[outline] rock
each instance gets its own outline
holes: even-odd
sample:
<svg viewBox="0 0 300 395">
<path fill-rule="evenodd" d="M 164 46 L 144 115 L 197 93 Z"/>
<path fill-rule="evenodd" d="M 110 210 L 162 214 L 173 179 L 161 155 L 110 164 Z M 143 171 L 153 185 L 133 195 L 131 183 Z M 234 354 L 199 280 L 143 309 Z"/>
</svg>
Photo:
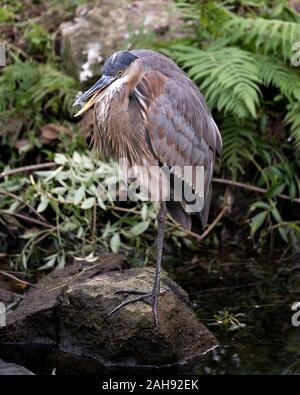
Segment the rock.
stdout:
<svg viewBox="0 0 300 395">
<path fill-rule="evenodd" d="M 65 270 L 64 276 L 55 271 L 46 277 L 44 281 L 28 292 L 15 311 L 8 313 L 7 327 L 0 329 L 0 357 L 4 358 L 3 352 L 13 343 L 23 343 L 34 347 L 38 345 L 49 345 L 51 349 L 78 359 L 86 359 L 91 361 L 90 366 L 98 365 L 104 369 L 111 367 L 149 367 L 178 366 L 197 358 L 201 358 L 211 350 L 217 347 L 217 342 L 214 336 L 200 323 L 192 310 L 186 293 L 164 273 L 162 273 L 162 289 L 166 288 L 170 289 L 160 296 L 158 308 L 159 327 L 155 327 L 150 306 L 141 302 L 127 306 L 109 318 L 107 314 L 124 299 L 124 295 L 114 295 L 115 291 L 121 288 L 130 289 L 150 290 L 153 283 L 154 269 L 150 268 L 103 272 L 93 264 L 84 271 L 76 273 L 75 264 L 68 269 L 72 275 Z M 11 355 L 9 360 L 15 361 Z"/>
<path fill-rule="evenodd" d="M 12 279 L 3 275 L 3 273 L 0 273 L 0 327 L 5 325 L 7 311 L 15 306 L 22 297 L 17 283 Z"/>
<path fill-rule="evenodd" d="M 7 306 L 15 301 L 16 295 L 16 294 L 8 289 L 4 288 L 3 285 L 2 281 L 0 281 L 0 302 L 5 304 Z"/>
<path fill-rule="evenodd" d="M 124 49 L 124 45 L 130 34 L 137 34 L 142 29 L 144 35 L 154 33 L 164 39 L 174 38 L 180 34 L 178 27 L 181 26 L 178 13 L 172 0 L 150 0 L 144 1 L 140 0 L 136 0 L 117 2 L 113 2 L 109 0 L 99 0 L 95 5 L 89 4 L 85 4 L 78 7 L 73 21 L 60 24 L 61 44 L 61 52 L 63 63 L 67 72 L 82 83 L 93 80 L 100 75 L 100 66 L 105 58 L 117 50 Z"/>
<path fill-rule="evenodd" d="M 0 375 L 33 375 L 33 373 L 27 369 L 22 366 L 10 363 L 7 363 L 0 359 Z"/>
<path fill-rule="evenodd" d="M 170 291 L 160 295 L 158 310 L 159 326 L 154 325 L 151 307 L 144 303 L 130 304 L 108 319 L 108 313 L 124 299 L 124 295 L 114 295 L 115 291 L 122 289 L 137 289 L 148 292 L 152 286 L 154 274 L 154 268 L 146 268 L 144 269 L 131 269 L 124 272 L 113 272 L 88 280 L 83 283 L 70 286 L 60 299 L 59 311 L 60 321 L 60 350 L 87 356 L 99 360 L 103 365 L 134 366 L 150 365 L 155 366 L 174 364 L 181 364 L 197 356 L 203 356 L 217 345 L 216 339 L 198 320 L 190 307 L 187 294 L 163 272 L 162 279 L 162 289 L 167 287 Z"/>
<path fill-rule="evenodd" d="M 91 263 L 84 261 L 75 262 L 71 265 L 63 269 L 57 269 L 49 274 L 29 291 L 15 310 L 7 312 L 5 328 L 0 328 L 0 342 L 17 342 L 45 344 L 57 344 L 59 334 L 57 330 L 57 312 L 58 298 L 69 284 L 83 281 L 94 275 L 115 269 L 121 266 L 123 260 L 121 256 L 117 254 L 110 254 L 106 256 L 101 256 Z"/>
</svg>

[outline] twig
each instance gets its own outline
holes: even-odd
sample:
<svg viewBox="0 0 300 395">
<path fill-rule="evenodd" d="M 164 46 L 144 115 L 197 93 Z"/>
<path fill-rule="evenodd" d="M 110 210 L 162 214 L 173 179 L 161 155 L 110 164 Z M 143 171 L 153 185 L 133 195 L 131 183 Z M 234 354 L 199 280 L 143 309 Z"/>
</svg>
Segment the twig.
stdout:
<svg viewBox="0 0 300 395">
<path fill-rule="evenodd" d="M 196 238 L 200 241 L 202 241 L 213 229 L 220 221 L 226 212 L 227 210 L 227 206 L 225 205 L 221 210 L 217 216 L 214 220 L 204 232 Z"/>
<path fill-rule="evenodd" d="M 33 218 L 31 218 L 25 215 L 17 213 L 13 213 L 5 210 L 0 210 L 0 213 L 6 214 L 24 220 L 28 222 L 34 223 L 34 224 L 43 226 L 52 230 L 56 229 L 55 228 L 55 227 L 43 221 L 38 220 Z"/>
<path fill-rule="evenodd" d="M 258 187 L 244 183 L 236 181 L 226 179 L 218 178 L 213 178 L 213 182 L 225 184 L 234 186 L 245 189 L 264 194 L 268 192 L 268 190 L 267 189 Z M 282 199 L 292 201 L 290 196 L 283 194 L 280 194 L 276 196 Z M 300 198 L 294 198 L 293 202 L 300 204 Z"/>
<path fill-rule="evenodd" d="M 27 59 L 29 59 L 29 55 L 23 50 L 17 46 L 12 43 L 11 43 L 7 41 L 5 41 L 5 45 L 12 50 L 20 54 Z"/>
<path fill-rule="evenodd" d="M 20 197 L 8 191 L 6 191 L 2 189 L 0 189 L 0 194 L 11 197 L 12 198 L 15 200 L 16 200 L 23 204 L 31 210 L 40 220 L 45 221 L 45 218 L 39 213 L 29 204 Z"/>
<path fill-rule="evenodd" d="M 84 269 L 78 273 L 74 274 L 68 281 L 57 286 L 48 290 L 47 291 L 47 292 L 51 292 L 58 289 L 66 286 L 71 284 L 73 282 L 79 277 L 86 273 L 88 271 L 100 265 L 101 266 L 103 266 L 103 264 L 106 260 L 110 258 L 109 255 L 108 257 L 104 257 L 101 261 L 86 268 L 82 268 Z"/>
<path fill-rule="evenodd" d="M 13 274 L 0 270 L 0 274 L 1 274 L 10 278 L 11 278 L 20 283 L 23 285 L 30 286 L 32 286 L 32 284 L 24 280 L 22 280 L 13 275 Z"/>
<path fill-rule="evenodd" d="M 48 162 L 46 163 L 38 164 L 21 167 L 5 171 L 0 173 L 0 178 L 4 178 L 4 177 L 20 173 L 25 172 L 31 172 L 37 170 L 48 168 L 51 168 L 56 166 L 58 165 L 54 162 Z"/>
<path fill-rule="evenodd" d="M 142 213 L 134 208 L 129 208 L 121 207 L 113 205 L 107 205 L 106 207 L 112 210 L 113 212 L 113 210 L 118 211 L 129 213 L 137 214 L 141 214 Z"/>
<path fill-rule="evenodd" d="M 194 237 L 199 241 L 203 241 L 203 240 L 213 229 L 222 218 L 226 212 L 227 210 L 227 206 L 225 205 L 217 216 L 214 220 L 205 231 L 201 234 L 200 235 L 190 230 L 186 229 L 182 229 L 185 233 Z M 178 227 L 180 227 L 180 223 L 179 225 L 171 216 L 170 218 L 174 224 Z"/>
<path fill-rule="evenodd" d="M 96 240 L 97 222 L 97 207 L 96 202 L 93 206 L 92 217 L 92 241 L 96 246 Z"/>
</svg>

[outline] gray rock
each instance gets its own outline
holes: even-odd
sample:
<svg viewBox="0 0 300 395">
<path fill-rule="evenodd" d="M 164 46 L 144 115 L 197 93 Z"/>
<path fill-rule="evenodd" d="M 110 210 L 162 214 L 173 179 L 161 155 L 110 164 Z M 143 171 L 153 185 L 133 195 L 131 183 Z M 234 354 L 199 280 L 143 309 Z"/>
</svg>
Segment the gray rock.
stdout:
<svg viewBox="0 0 300 395">
<path fill-rule="evenodd" d="M 124 299 L 124 295 L 114 295 L 118 289 L 136 289 L 148 291 L 153 285 L 154 268 L 132 269 L 122 271 L 107 271 L 116 269 L 122 262 L 120 255 L 112 255 L 105 258 L 100 258 L 98 263 L 85 263 L 81 270 L 78 262 L 63 270 L 56 270 L 29 292 L 14 311 L 7 313 L 7 327 L 0 329 L 0 357 L 5 357 L 1 352 L 10 345 L 16 343 L 30 344 L 30 347 L 50 346 L 54 350 L 79 358 L 86 358 L 103 367 L 121 366 L 144 367 L 179 366 L 196 358 L 202 357 L 217 346 L 216 338 L 201 324 L 192 310 L 186 293 L 164 273 L 162 273 L 162 289 L 166 288 L 170 290 L 160 296 L 158 307 L 159 326 L 155 327 L 150 306 L 141 302 L 127 306 L 109 318 L 108 313 Z"/>
<path fill-rule="evenodd" d="M 4 303 L 7 306 L 12 303 L 13 303 L 16 297 L 16 294 L 10 290 L 3 287 L 1 280 L 0 283 L 0 302 Z"/>
<path fill-rule="evenodd" d="M 100 66 L 105 58 L 117 50 L 124 49 L 124 45 L 130 34 L 134 34 L 138 32 L 142 29 L 144 33 L 153 32 L 166 40 L 181 34 L 178 27 L 181 26 L 178 13 L 172 0 L 150 0 L 144 1 L 140 0 L 122 1 L 100 0 L 95 5 L 85 4 L 78 7 L 74 20 L 70 22 L 65 22 L 60 25 L 61 42 L 61 52 L 63 63 L 67 72 L 82 83 L 93 80 L 100 74 Z"/>
<path fill-rule="evenodd" d="M 33 373 L 27 369 L 22 366 L 10 363 L 7 363 L 0 359 L 0 375 L 33 375 Z"/>
<path fill-rule="evenodd" d="M 159 325 L 155 327 L 150 305 L 140 302 L 126 306 L 108 319 L 108 313 L 124 299 L 124 295 L 114 295 L 114 292 L 120 289 L 138 289 L 144 291 L 150 291 L 153 281 L 154 269 L 150 268 L 143 269 L 131 269 L 124 272 L 113 272 L 70 286 L 60 299 L 59 309 L 60 323 L 60 349 L 67 352 L 71 352 L 97 359 L 104 365 L 132 366 L 182 364 L 193 358 L 202 356 L 217 346 L 217 342 L 215 338 L 198 320 L 189 306 L 189 302 L 186 294 L 180 287 L 163 273 L 162 278 L 162 289 L 167 287 L 171 290 L 163 294 L 159 297 L 158 314 Z"/>
<path fill-rule="evenodd" d="M 30 289 L 24 298 L 20 302 L 15 310 L 8 311 L 6 317 L 6 327 L 0 329 L 0 342 L 8 342 L 42 344 L 50 344 L 57 345 L 59 334 L 57 326 L 57 312 L 58 298 L 71 283 L 82 282 L 94 275 L 119 268 L 123 262 L 122 256 L 115 254 L 109 254 L 106 256 L 99 256 L 97 260 L 90 263 L 85 261 L 75 262 L 71 265 L 63 269 L 57 269 L 52 272 Z"/>
</svg>

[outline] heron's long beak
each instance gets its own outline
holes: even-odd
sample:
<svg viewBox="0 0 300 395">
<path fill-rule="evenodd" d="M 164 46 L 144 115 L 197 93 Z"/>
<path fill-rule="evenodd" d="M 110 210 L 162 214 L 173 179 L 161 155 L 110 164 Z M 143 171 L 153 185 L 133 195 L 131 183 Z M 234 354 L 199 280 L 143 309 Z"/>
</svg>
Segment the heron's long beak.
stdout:
<svg viewBox="0 0 300 395">
<path fill-rule="evenodd" d="M 116 79 L 114 77 L 103 75 L 90 89 L 80 95 L 76 100 L 73 105 L 73 106 L 80 105 L 84 104 L 80 110 L 74 115 L 76 117 L 82 114 L 88 110 L 89 108 L 93 106 L 100 92 L 101 92 Z"/>
</svg>

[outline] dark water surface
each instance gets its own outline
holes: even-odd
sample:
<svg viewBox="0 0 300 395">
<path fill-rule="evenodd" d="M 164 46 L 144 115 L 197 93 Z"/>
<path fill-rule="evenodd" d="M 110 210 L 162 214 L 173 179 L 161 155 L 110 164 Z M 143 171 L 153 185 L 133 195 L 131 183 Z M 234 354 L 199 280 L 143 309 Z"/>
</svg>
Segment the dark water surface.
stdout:
<svg viewBox="0 0 300 395">
<path fill-rule="evenodd" d="M 300 302 L 300 256 L 295 255 L 280 261 L 274 259 L 251 256 L 245 258 L 245 254 L 219 253 L 215 251 L 206 251 L 200 256 L 166 257 L 164 266 L 174 280 L 178 282 L 188 293 L 199 318 L 216 336 L 220 344 L 203 362 L 193 362 L 193 365 L 163 370 L 167 373 L 184 374 L 300 374 L 300 326 L 294 327 L 291 321 L 293 313 L 291 306 L 296 302 Z M 132 374 L 155 373 L 164 369 L 123 369 L 111 367 L 104 370 L 92 360 L 84 359 L 56 351 L 54 345 L 33 346 L 21 345 L 9 345 L 6 350 L 2 348 L 0 357 L 7 361 L 21 364 L 37 374 L 114 374 L 119 373 Z"/>
<path fill-rule="evenodd" d="M 198 316 L 215 334 L 220 343 L 220 347 L 212 352 L 209 358 L 204 362 L 194 367 L 193 373 L 200 374 L 300 374 L 300 326 L 296 327 L 292 325 L 291 319 L 293 314 L 291 307 L 293 303 L 300 302 L 300 256 L 295 255 L 284 261 L 278 261 L 268 258 L 255 257 L 239 258 L 234 254 L 204 253 L 203 258 L 192 258 L 182 266 L 179 261 L 173 270 L 174 279 L 189 293 Z"/>
</svg>

